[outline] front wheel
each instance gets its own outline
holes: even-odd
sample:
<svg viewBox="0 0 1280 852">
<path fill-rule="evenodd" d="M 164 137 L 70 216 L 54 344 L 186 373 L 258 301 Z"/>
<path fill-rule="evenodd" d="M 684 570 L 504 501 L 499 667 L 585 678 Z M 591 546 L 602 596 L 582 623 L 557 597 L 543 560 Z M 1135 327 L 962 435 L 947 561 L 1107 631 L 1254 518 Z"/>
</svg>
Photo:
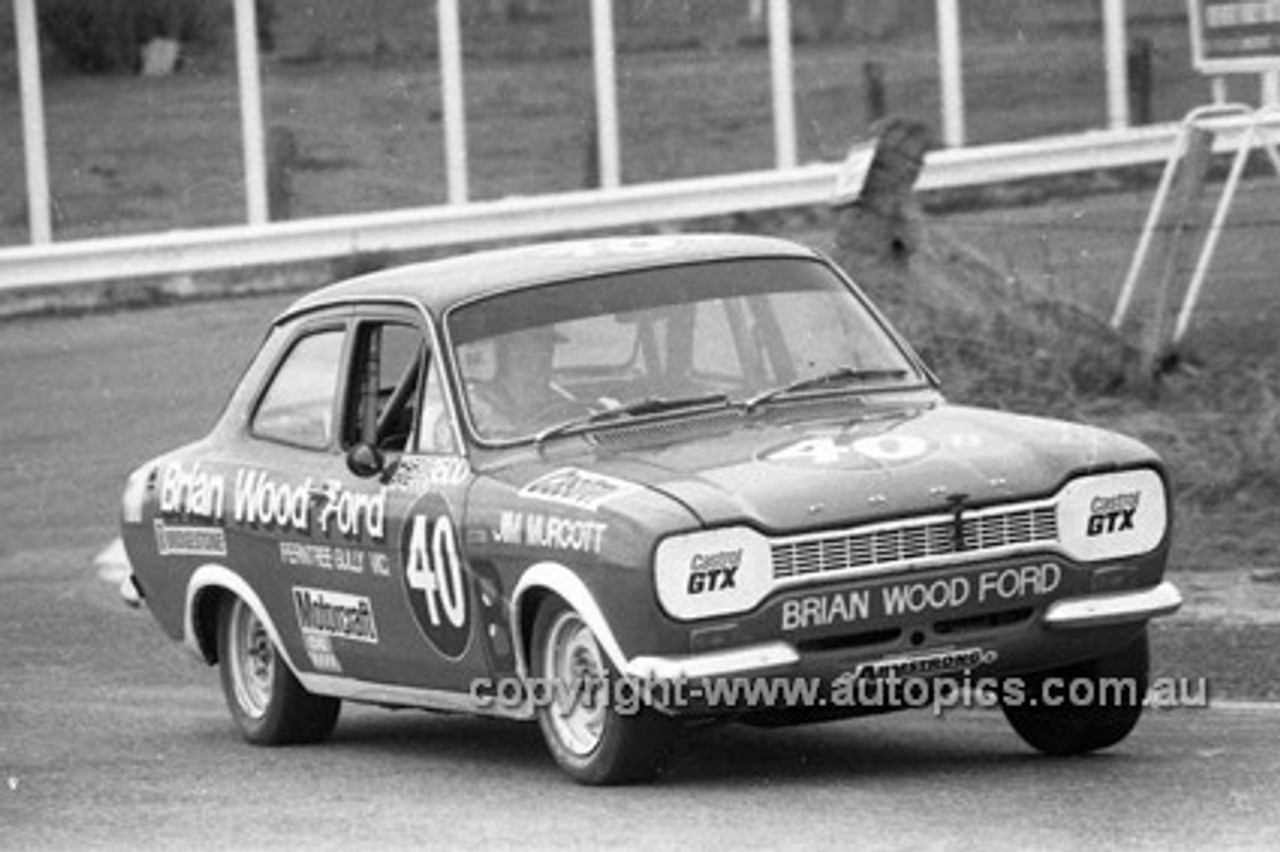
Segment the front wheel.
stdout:
<svg viewBox="0 0 1280 852">
<path fill-rule="evenodd" d="M 616 676 L 591 630 L 579 614 L 557 600 L 541 606 L 535 619 L 531 657 L 534 675 L 550 699 L 538 707 L 538 721 L 549 750 L 561 768 L 579 783 L 594 785 L 620 784 L 650 779 L 661 770 L 676 732 L 677 722 L 638 701 L 628 701 L 625 707 L 617 700 L 620 692 L 609 678 Z"/>
<path fill-rule="evenodd" d="M 1110 747 L 1120 742 L 1133 730 L 1142 714 L 1149 676 L 1149 650 L 1145 629 L 1138 638 L 1118 652 L 1096 659 L 1028 676 L 1021 679 L 1021 688 L 1014 693 L 1006 689 L 1003 710 L 1011 726 L 1026 743 L 1046 754 L 1058 756 L 1078 755 Z M 1017 694 L 1018 701 L 1010 701 L 1010 694 Z"/>
<path fill-rule="evenodd" d="M 314 743 L 326 739 L 335 727 L 341 704 L 338 699 L 310 694 L 304 689 L 289 669 L 257 614 L 241 598 L 229 598 L 221 605 L 218 621 L 218 646 L 221 683 L 230 714 L 247 741 L 260 745 L 276 745 Z"/>
</svg>

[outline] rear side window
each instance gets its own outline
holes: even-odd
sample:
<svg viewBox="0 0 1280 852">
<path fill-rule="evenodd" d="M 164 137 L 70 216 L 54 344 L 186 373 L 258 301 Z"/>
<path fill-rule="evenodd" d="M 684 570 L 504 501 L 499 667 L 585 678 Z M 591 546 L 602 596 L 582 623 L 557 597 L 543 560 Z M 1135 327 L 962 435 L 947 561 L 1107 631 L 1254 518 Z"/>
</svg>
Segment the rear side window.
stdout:
<svg viewBox="0 0 1280 852">
<path fill-rule="evenodd" d="M 291 348 L 276 372 L 254 415 L 251 427 L 252 433 L 256 436 L 308 448 L 323 449 L 331 446 L 334 435 L 334 414 L 339 385 L 342 352 L 345 332 L 339 328 L 311 334 L 300 338 Z"/>
</svg>

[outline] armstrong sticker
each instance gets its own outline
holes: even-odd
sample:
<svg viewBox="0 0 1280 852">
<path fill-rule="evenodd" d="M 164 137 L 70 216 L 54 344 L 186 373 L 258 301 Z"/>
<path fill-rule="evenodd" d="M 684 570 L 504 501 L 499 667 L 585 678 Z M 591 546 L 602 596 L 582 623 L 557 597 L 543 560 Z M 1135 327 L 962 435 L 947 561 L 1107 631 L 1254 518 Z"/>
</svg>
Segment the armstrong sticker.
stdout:
<svg viewBox="0 0 1280 852">
<path fill-rule="evenodd" d="M 623 494 L 636 490 L 639 486 L 626 481 L 605 475 L 573 468 L 562 468 L 530 482 L 518 491 L 521 497 L 555 503 L 594 512 L 604 503 Z"/>
<path fill-rule="evenodd" d="M 417 624 L 430 644 L 447 659 L 459 659 L 465 652 L 470 642 L 472 611 L 470 585 L 459 550 L 457 533 L 445 501 L 438 496 L 428 495 L 415 504 L 404 526 L 401 547 L 404 570 L 404 590 Z"/>
<path fill-rule="evenodd" d="M 317 634 L 329 637 L 374 644 L 379 641 L 372 605 L 367 597 L 305 587 L 293 587 L 293 597 L 298 624 L 304 634 Z"/>
<path fill-rule="evenodd" d="M 219 527 L 191 526 L 175 526 L 166 524 L 163 520 L 155 519 L 154 528 L 158 554 L 162 556 L 202 556 L 225 557 L 227 553 L 225 532 Z"/>
<path fill-rule="evenodd" d="M 972 670 L 980 666 L 992 664 L 998 659 L 998 653 L 993 650 L 974 647 L 958 649 L 951 648 L 923 653 L 887 658 L 858 665 L 852 673 L 853 678 L 884 680 L 926 676 L 952 672 Z"/>
</svg>

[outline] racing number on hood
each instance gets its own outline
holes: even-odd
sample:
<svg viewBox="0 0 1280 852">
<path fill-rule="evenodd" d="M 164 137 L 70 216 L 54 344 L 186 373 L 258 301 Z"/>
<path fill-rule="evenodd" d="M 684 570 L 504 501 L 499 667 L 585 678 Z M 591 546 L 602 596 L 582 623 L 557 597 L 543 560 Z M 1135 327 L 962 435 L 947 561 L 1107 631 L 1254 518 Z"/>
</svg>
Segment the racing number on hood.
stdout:
<svg viewBox="0 0 1280 852">
<path fill-rule="evenodd" d="M 406 595 L 417 623 L 432 646 L 447 659 L 459 659 L 466 650 L 470 636 L 470 604 L 465 573 L 459 552 L 456 530 L 443 501 L 438 498 L 426 498 L 415 508 L 404 528 L 401 547 Z"/>
<path fill-rule="evenodd" d="M 906 434 L 881 434 L 857 438 L 850 434 L 827 435 L 817 434 L 764 451 L 760 457 L 767 461 L 830 467 L 858 467 L 889 466 L 913 462 L 938 450 L 938 442 L 930 438 Z"/>
</svg>

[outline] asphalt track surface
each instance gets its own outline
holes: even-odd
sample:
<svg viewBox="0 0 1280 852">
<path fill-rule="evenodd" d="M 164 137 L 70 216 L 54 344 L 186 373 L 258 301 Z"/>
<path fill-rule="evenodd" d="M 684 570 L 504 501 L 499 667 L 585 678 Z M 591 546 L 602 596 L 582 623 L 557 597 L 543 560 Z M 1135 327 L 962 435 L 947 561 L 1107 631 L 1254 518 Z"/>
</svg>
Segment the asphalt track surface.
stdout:
<svg viewBox="0 0 1280 852">
<path fill-rule="evenodd" d="M 119 489 L 127 470 L 164 448 L 199 435 L 210 424 L 281 298 L 193 304 L 141 312 L 15 322 L 0 326 L 0 467 L 6 478 L 0 508 L 0 848 L 445 848 L 595 849 L 603 847 L 844 848 L 1280 848 L 1280 817 L 1273 786 L 1280 773 L 1280 712 L 1268 705 L 1150 712 L 1130 739 L 1113 752 L 1069 761 L 1040 758 L 1019 742 L 997 712 L 962 711 L 939 718 L 922 712 L 775 732 L 728 726 L 691 733 L 668 774 L 656 786 L 605 790 L 576 787 L 553 766 L 534 726 L 348 706 L 332 742 L 312 748 L 262 749 L 244 745 L 228 720 L 215 675 L 161 635 L 147 613 L 127 610 L 89 567 L 95 554 L 116 534 Z"/>
</svg>

